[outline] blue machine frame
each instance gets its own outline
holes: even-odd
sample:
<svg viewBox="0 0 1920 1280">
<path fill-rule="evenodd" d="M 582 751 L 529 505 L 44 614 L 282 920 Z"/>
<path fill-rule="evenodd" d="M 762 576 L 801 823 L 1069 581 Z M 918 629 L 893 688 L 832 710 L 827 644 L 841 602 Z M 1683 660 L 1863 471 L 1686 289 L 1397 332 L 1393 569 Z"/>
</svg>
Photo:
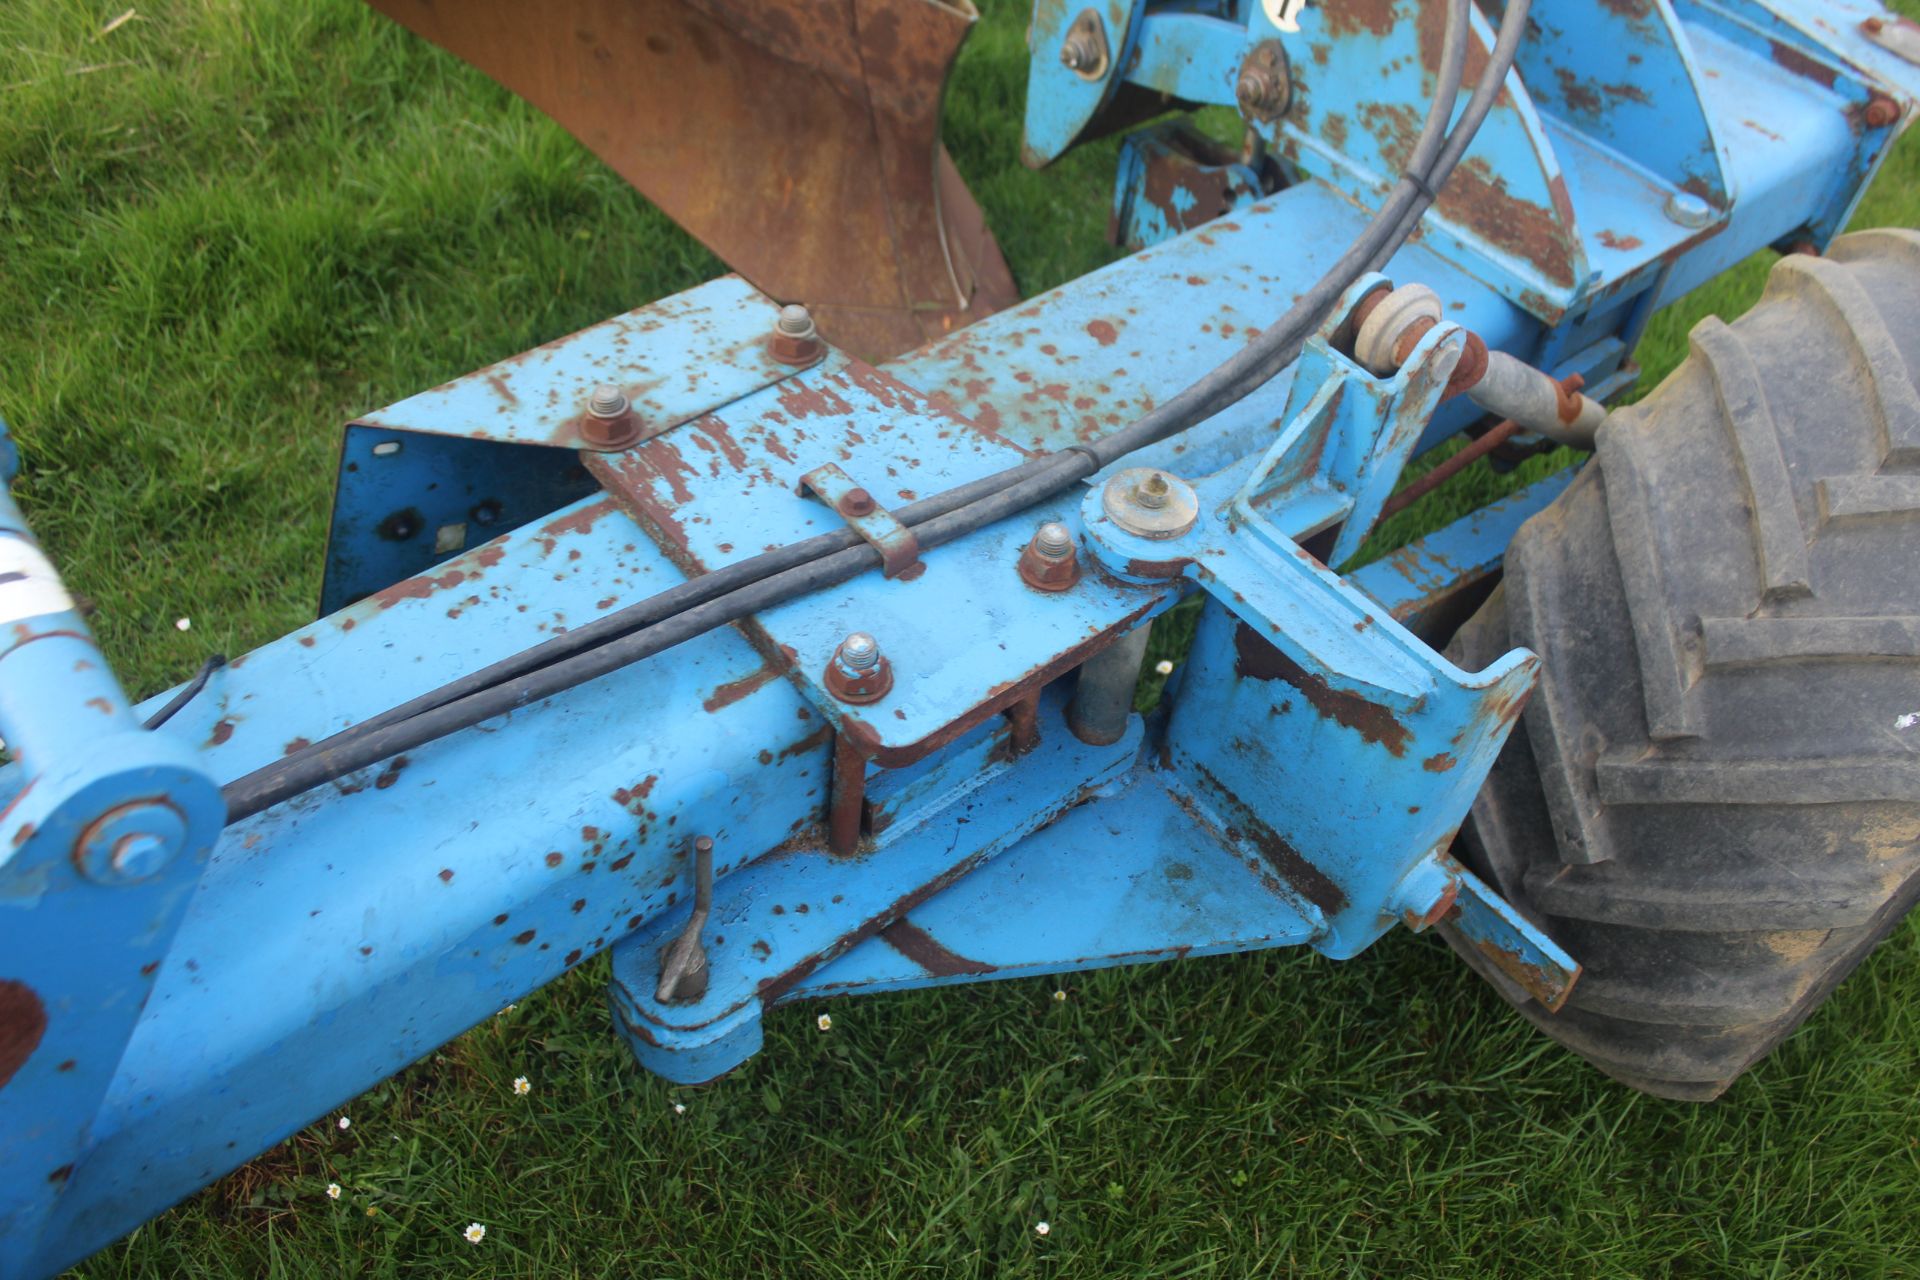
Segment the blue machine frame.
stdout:
<svg viewBox="0 0 1920 1280">
<path fill-rule="evenodd" d="M 1267 5 L 1101 1 L 1088 11 L 1041 4 L 1033 26 L 1026 155 L 1050 160 L 1134 92 L 1231 105 L 1247 57 L 1277 40 L 1291 89 L 1246 156 L 1215 165 L 1155 126 L 1125 144 L 1115 227 L 1146 250 L 877 369 L 833 351 L 806 368 L 767 357 L 776 304 L 725 277 L 359 419 L 345 436 L 321 619 L 232 662 L 158 731 L 130 705 L 11 500 L 0 494 L 0 730 L 13 754 L 0 795 L 0 1276 L 42 1276 L 77 1260 L 541 984 L 609 950 L 613 1018 L 643 1065 L 679 1082 L 713 1079 L 759 1048 L 763 1011 L 780 1002 L 1300 944 L 1346 959 L 1396 925 L 1453 929 L 1555 1007 L 1579 974 L 1571 958 L 1448 856 L 1450 841 L 1531 688 L 1537 659 L 1517 650 L 1477 674 L 1455 669 L 1416 633 L 1492 579 L 1509 536 L 1566 485 L 1558 475 L 1343 578 L 1409 456 L 1478 412 L 1443 392 L 1468 334 L 1603 393 L 1632 379 L 1632 346 L 1653 309 L 1763 246 L 1821 245 L 1838 230 L 1909 112 L 1920 74 L 1862 33 L 1869 9 L 1807 1 L 1535 0 L 1535 33 L 1455 184 L 1385 276 L 1432 286 L 1448 307 L 1396 374 L 1377 378 L 1342 355 L 1330 324 L 1286 373 L 1219 416 L 1126 461 L 1173 475 L 1192 522 L 1148 539 L 1115 521 L 1105 473 L 1074 494 L 845 586 L 798 600 L 227 826 L 220 785 L 447 681 L 698 574 L 842 523 L 801 479 L 831 462 L 884 508 L 1107 434 L 1220 363 L 1332 264 L 1395 173 L 1439 56 L 1435 6 L 1406 0 L 1328 0 L 1279 28 Z M 1199 594 L 1199 633 L 1158 709 L 1108 741 L 1087 741 L 1068 710 L 1074 671 L 1132 652 L 1154 617 Z M 697 836 L 715 842 L 705 988 L 688 1004 L 656 999 L 662 947 L 688 925 Z M 601 382 L 622 387 L 646 429 L 624 452 L 581 451 L 585 397 Z M 1072 528 L 1080 572 L 1067 591 L 1029 588 L 1016 567 L 1041 520 Z M 877 701 L 844 701 L 828 672 L 851 631 L 878 638 L 893 678 Z M 1061 43 L 1091 11 L 1110 54 L 1092 76 L 1062 63 Z"/>
</svg>

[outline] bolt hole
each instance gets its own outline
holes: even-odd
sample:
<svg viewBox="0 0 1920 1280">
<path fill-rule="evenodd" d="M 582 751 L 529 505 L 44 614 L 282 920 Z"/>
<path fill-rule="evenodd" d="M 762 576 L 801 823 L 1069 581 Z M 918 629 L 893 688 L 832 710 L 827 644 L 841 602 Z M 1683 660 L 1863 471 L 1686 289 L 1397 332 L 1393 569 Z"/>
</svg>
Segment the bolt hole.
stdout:
<svg viewBox="0 0 1920 1280">
<path fill-rule="evenodd" d="M 378 525 L 375 530 L 381 538 L 390 541 L 407 541 L 418 535 L 424 529 L 424 518 L 416 509 L 409 508 L 389 514 Z"/>
</svg>

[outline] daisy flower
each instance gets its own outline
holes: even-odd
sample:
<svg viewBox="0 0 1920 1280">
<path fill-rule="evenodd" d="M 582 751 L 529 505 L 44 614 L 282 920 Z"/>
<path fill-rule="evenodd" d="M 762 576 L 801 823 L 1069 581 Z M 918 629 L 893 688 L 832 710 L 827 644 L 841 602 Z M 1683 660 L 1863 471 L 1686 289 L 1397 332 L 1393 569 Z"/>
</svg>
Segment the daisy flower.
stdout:
<svg viewBox="0 0 1920 1280">
<path fill-rule="evenodd" d="M 513 1093 L 517 1096 L 525 1096 L 530 1093 L 530 1083 L 527 1077 L 521 1075 L 513 1080 L 512 1085 Z"/>
<path fill-rule="evenodd" d="M 829 1032 L 832 1028 L 832 1020 L 830 1015 L 823 1013 L 816 1020 L 816 1025 L 821 1032 Z"/>
<path fill-rule="evenodd" d="M 468 1225 L 463 1232 L 463 1236 L 468 1242 L 476 1245 L 484 1239 L 487 1229 L 482 1223 L 474 1222 Z"/>
<path fill-rule="evenodd" d="M 326 1187 L 326 1195 L 333 1200 L 339 1200 L 342 1195 L 342 1189 L 339 1184 L 330 1182 Z"/>
</svg>

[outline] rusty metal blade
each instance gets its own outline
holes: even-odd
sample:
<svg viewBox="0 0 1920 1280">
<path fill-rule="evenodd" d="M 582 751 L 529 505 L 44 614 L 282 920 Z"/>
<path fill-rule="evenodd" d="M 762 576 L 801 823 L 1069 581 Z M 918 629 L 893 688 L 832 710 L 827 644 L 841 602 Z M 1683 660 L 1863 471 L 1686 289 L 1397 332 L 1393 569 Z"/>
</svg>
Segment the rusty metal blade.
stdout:
<svg viewBox="0 0 1920 1280">
<path fill-rule="evenodd" d="M 368 0 L 375 8 L 472 64 L 555 119 L 623 177 L 760 289 L 782 302 L 804 302 L 828 339 L 868 361 L 889 357 L 1018 300 L 1016 287 L 977 205 L 938 139 L 941 102 L 949 66 L 977 16 L 969 0 L 495 0 Z"/>
</svg>

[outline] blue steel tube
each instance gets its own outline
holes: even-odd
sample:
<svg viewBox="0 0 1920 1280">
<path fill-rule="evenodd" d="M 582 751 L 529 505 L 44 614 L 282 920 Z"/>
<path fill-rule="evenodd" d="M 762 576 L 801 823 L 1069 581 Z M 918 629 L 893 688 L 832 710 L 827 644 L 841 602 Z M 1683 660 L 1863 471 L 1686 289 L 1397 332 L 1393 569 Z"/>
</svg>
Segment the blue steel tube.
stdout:
<svg viewBox="0 0 1920 1280">
<path fill-rule="evenodd" d="M 54 569 L 38 545 L 10 493 L 0 492 L 0 736 L 33 777 L 58 769 L 60 762 L 85 758 L 107 736 L 139 728 L 126 699 Z"/>
<path fill-rule="evenodd" d="M 108 1089 L 224 815 L 215 786 L 194 749 L 175 737 L 144 732 L 71 599 L 10 495 L 0 489 L 0 732 L 18 762 L 6 772 L 0 802 L 0 1015 L 0 1260 L 0 1277 L 15 1273 L 59 1203 L 90 1140 L 93 1118 Z"/>
</svg>

